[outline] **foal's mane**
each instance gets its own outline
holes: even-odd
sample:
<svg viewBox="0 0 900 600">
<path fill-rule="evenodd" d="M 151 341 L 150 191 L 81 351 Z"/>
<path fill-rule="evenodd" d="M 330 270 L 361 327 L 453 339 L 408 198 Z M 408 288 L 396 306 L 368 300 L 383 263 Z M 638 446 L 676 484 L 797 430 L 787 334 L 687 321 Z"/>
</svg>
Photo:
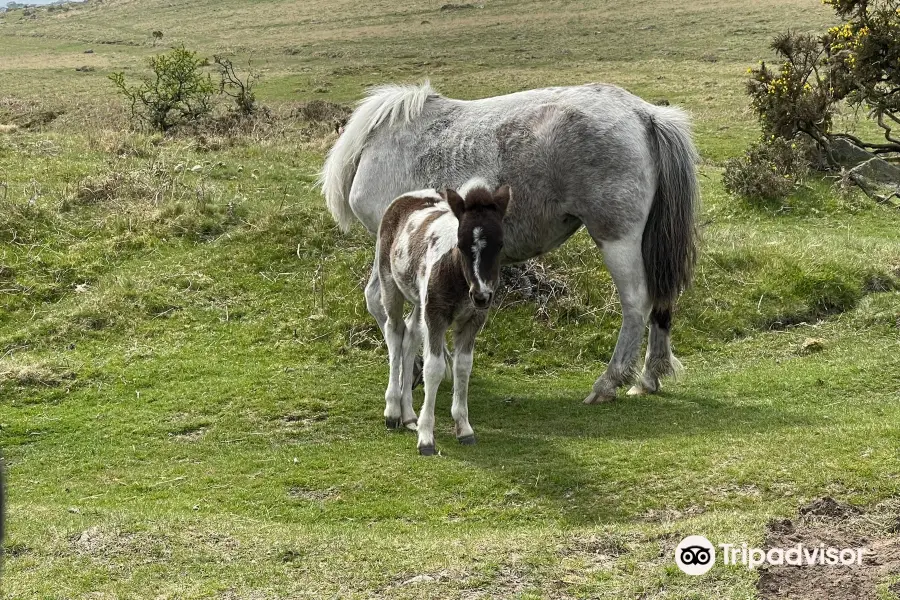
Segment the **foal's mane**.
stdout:
<svg viewBox="0 0 900 600">
<path fill-rule="evenodd" d="M 498 206 L 496 201 L 493 196 L 493 193 L 486 188 L 482 187 L 474 187 L 466 192 L 464 199 L 466 210 L 498 210 Z"/>
</svg>

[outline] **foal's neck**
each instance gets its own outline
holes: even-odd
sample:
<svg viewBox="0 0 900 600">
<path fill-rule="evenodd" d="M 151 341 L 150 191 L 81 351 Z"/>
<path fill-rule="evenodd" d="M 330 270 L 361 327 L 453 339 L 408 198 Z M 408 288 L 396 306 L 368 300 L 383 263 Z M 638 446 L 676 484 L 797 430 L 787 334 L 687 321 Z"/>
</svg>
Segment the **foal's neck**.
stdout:
<svg viewBox="0 0 900 600">
<path fill-rule="evenodd" d="M 464 264 L 460 249 L 458 245 L 455 245 L 449 255 L 449 265 L 452 276 L 459 281 L 465 281 Z"/>
</svg>

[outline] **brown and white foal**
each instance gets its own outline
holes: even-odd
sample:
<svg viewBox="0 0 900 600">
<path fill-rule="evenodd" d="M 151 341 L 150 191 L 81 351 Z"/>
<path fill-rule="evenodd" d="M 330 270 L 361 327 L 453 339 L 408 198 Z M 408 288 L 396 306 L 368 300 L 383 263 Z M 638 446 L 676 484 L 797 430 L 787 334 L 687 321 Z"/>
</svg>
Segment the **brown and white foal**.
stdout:
<svg viewBox="0 0 900 600">
<path fill-rule="evenodd" d="M 502 222 L 510 197 L 508 185 L 491 192 L 479 179 L 464 184 L 459 193 L 450 189 L 439 192 L 431 189 L 407 193 L 394 200 L 385 213 L 379 227 L 376 263 L 381 281 L 381 297 L 387 316 L 385 335 L 390 361 L 390 374 L 386 394 L 385 423 L 390 428 L 406 426 L 412 429 L 417 421 L 419 454 L 434 455 L 434 410 L 437 391 L 445 372 L 445 337 L 448 329 L 453 326 L 453 400 L 451 413 L 456 425 L 456 436 L 461 444 L 475 444 L 475 436 L 468 419 L 467 395 L 476 335 L 483 326 L 498 282 L 503 234 Z M 425 397 L 418 420 L 412 406 L 413 365 L 424 338 L 423 373 Z M 404 301 L 412 303 L 412 313 L 404 320 Z"/>
</svg>

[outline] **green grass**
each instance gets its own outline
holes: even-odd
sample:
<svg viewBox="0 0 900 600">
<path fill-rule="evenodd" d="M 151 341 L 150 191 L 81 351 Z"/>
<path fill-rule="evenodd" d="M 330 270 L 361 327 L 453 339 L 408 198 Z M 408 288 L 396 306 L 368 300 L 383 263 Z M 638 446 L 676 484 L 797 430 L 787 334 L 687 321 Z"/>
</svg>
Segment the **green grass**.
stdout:
<svg viewBox="0 0 900 600">
<path fill-rule="evenodd" d="M 825 180 L 814 180 L 780 208 L 754 208 L 724 193 L 720 165 L 757 134 L 741 88 L 746 66 L 767 55 L 768 36 L 789 26 L 819 29 L 832 18 L 816 1 L 663 3 L 488 2 L 483 9 L 439 11 L 440 3 L 256 2 L 152 2 L 107 1 L 22 21 L 19 11 L 0 17 L 0 123 L 22 123 L 48 110 L 65 112 L 47 125 L 0 134 L 0 383 L 0 441 L 8 468 L 10 513 L 2 589 L 6 598 L 755 598 L 755 573 L 720 566 L 699 579 L 681 575 L 670 556 L 681 536 L 701 532 L 714 541 L 760 543 L 769 518 L 791 516 L 801 504 L 822 494 L 865 505 L 899 493 L 900 241 L 897 213 L 858 196 L 839 197 Z M 650 99 L 667 98 L 692 110 L 701 152 L 704 251 L 693 288 L 680 301 L 673 338 L 688 373 L 657 396 L 586 407 L 580 402 L 612 353 L 620 321 L 614 288 L 591 241 L 582 233 L 541 262 L 550 275 L 567 283 L 569 294 L 538 305 L 508 296 L 480 336 L 471 390 L 471 419 L 480 443 L 460 448 L 451 434 L 449 385 L 438 396 L 436 436 L 441 457 L 418 458 L 413 435 L 384 431 L 382 416 L 387 357 L 378 331 L 365 309 L 361 289 L 371 260 L 372 240 L 358 230 L 344 236 L 334 226 L 314 185 L 330 127 L 287 116 L 311 98 L 349 103 L 369 84 L 428 77 L 450 96 L 473 97 L 543 85 L 599 80 L 618 83 Z M 150 30 L 163 29 L 166 43 L 251 56 L 266 74 L 259 94 L 277 118 L 250 133 L 163 138 L 130 132 L 105 74 L 121 68 L 134 73 L 153 52 Z M 823 340 L 821 352 L 800 351 L 808 337 Z M 75 73 L 85 63 L 98 71 Z"/>
</svg>

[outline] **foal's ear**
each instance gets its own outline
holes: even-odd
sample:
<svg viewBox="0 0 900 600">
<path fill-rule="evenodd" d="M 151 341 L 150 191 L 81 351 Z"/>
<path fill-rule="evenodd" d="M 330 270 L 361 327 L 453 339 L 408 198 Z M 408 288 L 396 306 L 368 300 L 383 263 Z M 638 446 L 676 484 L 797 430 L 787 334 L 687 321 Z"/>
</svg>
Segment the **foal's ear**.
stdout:
<svg viewBox="0 0 900 600">
<path fill-rule="evenodd" d="M 511 199 L 511 191 L 509 185 L 504 185 L 496 189 L 493 195 L 493 199 L 496 204 L 501 215 L 505 215 L 509 202 Z"/>
<path fill-rule="evenodd" d="M 464 200 L 455 190 L 447 188 L 441 194 L 446 200 L 457 219 L 461 219 L 465 209 L 465 204 Z"/>
</svg>

